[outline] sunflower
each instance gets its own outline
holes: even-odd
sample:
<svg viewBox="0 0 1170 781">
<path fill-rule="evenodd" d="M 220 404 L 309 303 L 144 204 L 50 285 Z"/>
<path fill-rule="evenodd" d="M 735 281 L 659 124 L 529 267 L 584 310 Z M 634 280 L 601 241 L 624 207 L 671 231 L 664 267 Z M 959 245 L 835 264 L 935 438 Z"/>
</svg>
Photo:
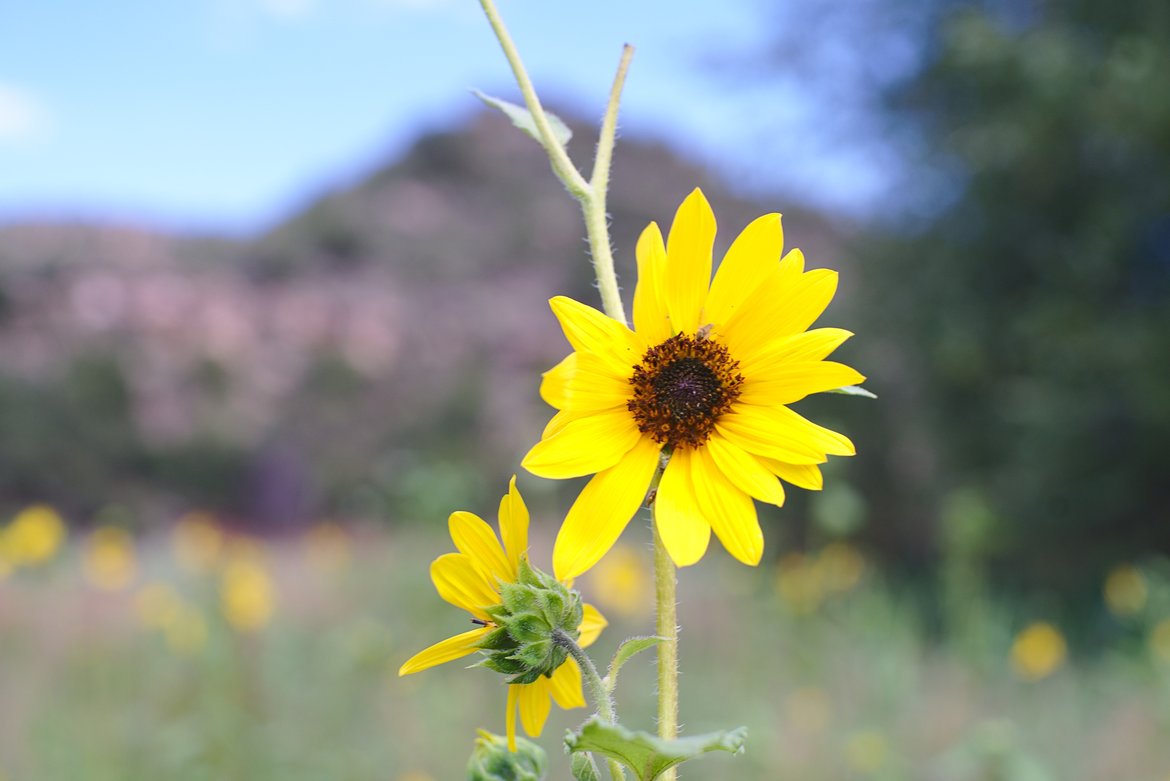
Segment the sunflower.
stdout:
<svg viewBox="0 0 1170 781">
<path fill-rule="evenodd" d="M 554 545 L 554 573 L 563 580 L 584 573 L 610 549 L 643 501 L 657 469 L 666 462 L 654 500 L 656 529 L 675 564 L 693 565 L 705 554 L 712 530 L 735 559 L 754 566 L 762 557 L 763 539 L 753 499 L 781 506 L 785 497 L 782 480 L 813 491 L 823 486 L 819 466 L 830 455 L 854 455 L 850 439 L 805 419 L 787 406 L 810 394 L 859 383 L 865 378 L 850 367 L 824 359 L 852 334 L 836 327 L 807 330 L 828 305 L 837 288 L 837 273 L 822 269 L 805 271 L 803 253 L 795 249 L 784 256 L 780 214 L 768 214 L 750 223 L 732 244 L 712 280 L 712 248 L 716 230 L 714 214 L 698 188 L 679 207 L 665 244 L 657 224 L 650 223 L 637 242 L 638 281 L 634 295 L 634 329 L 570 298 L 556 297 L 549 302 L 574 352 L 543 376 L 540 395 L 558 411 L 522 464 L 535 475 L 557 479 L 594 474 L 569 511 Z"/>
<path fill-rule="evenodd" d="M 454 636 L 428 647 L 405 662 L 398 671 L 399 676 L 415 673 L 443 663 L 464 657 L 480 650 L 480 644 L 495 628 L 492 617 L 485 610 L 501 604 L 500 583 L 516 583 L 521 567 L 521 559 L 527 556 L 529 512 L 512 476 L 507 494 L 501 499 L 498 515 L 500 538 L 481 517 L 468 512 L 455 512 L 449 518 L 449 530 L 458 552 L 442 555 L 431 564 L 430 573 L 436 589 L 444 600 L 470 613 L 477 628 Z M 565 709 L 584 706 L 581 672 L 576 661 L 570 658 L 549 677 L 541 676 L 531 683 L 508 685 L 506 724 L 510 748 L 515 751 L 515 725 L 517 708 L 526 733 L 539 737 L 550 711 L 552 699 Z M 595 641 L 607 622 L 596 608 L 586 603 L 578 643 L 584 648 Z"/>
</svg>

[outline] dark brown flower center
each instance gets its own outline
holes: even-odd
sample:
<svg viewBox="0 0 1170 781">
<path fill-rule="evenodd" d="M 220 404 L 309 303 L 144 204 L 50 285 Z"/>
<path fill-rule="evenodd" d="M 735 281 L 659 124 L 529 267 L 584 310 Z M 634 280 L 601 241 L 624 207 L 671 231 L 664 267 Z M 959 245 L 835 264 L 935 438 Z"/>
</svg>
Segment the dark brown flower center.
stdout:
<svg viewBox="0 0 1170 781">
<path fill-rule="evenodd" d="M 626 405 L 635 417 L 639 430 L 661 444 L 674 448 L 698 447 L 707 440 L 719 416 L 728 411 L 740 392 L 743 378 L 738 372 L 738 362 L 733 360 L 724 346 L 704 336 L 691 336 L 679 334 L 647 350 L 630 380 L 634 395 Z"/>
</svg>

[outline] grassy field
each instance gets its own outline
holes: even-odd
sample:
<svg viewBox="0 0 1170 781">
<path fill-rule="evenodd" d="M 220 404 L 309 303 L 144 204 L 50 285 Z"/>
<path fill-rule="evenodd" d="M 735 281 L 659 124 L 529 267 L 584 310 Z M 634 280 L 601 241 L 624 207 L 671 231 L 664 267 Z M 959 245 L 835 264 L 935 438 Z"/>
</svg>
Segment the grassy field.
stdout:
<svg viewBox="0 0 1170 781">
<path fill-rule="evenodd" d="M 322 526 L 301 537 L 262 541 L 229 540 L 198 520 L 172 534 L 131 541 L 116 534 L 76 539 L 34 565 L 0 569 L 0 772 L 3 781 L 196 781 L 443 780 L 460 778 L 477 726 L 503 731 L 504 689 L 495 675 L 457 662 L 400 680 L 396 667 L 416 650 L 469 627 L 466 616 L 438 599 L 426 575 L 427 563 L 451 545 L 444 536 Z M 917 779 L 947 781 L 1166 781 L 1170 776 L 1170 636 L 1156 616 L 1118 621 L 1117 646 L 1086 656 L 1050 628 L 1019 635 L 1033 617 L 984 606 L 982 644 L 960 647 L 929 640 L 915 609 L 887 589 L 854 550 L 836 545 L 803 558 L 789 557 L 778 567 L 744 568 L 720 553 L 681 573 L 682 719 L 688 733 L 746 724 L 749 750 L 742 757 L 712 756 L 687 766 L 684 779 Z M 624 545 L 577 585 L 612 621 L 593 651 L 602 663 L 624 636 L 652 631 L 641 528 L 632 528 Z M 627 725 L 653 727 L 653 659 L 646 653 L 629 664 L 619 691 L 619 713 Z M 559 737 L 587 714 L 554 710 L 541 742 L 550 752 L 553 778 L 568 778 Z M 1125 596 L 1149 613 L 1146 583 L 1111 600 L 1125 613 Z M 548 540 L 536 540 L 535 562 L 547 557 Z"/>
</svg>

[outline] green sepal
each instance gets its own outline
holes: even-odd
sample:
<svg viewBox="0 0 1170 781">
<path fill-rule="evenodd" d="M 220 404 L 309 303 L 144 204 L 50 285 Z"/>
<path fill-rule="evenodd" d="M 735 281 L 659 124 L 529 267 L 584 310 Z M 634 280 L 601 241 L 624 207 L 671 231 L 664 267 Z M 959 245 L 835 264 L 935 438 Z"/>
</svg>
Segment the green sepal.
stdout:
<svg viewBox="0 0 1170 781">
<path fill-rule="evenodd" d="M 573 754 L 570 761 L 570 767 L 573 778 L 577 781 L 600 781 L 600 776 L 599 771 L 591 755 L 584 753 Z"/>
<path fill-rule="evenodd" d="M 513 583 L 500 583 L 500 590 L 503 606 L 507 609 L 508 613 L 514 615 L 518 613 L 532 613 L 540 610 L 540 602 L 534 589 L 530 586 Z"/>
<path fill-rule="evenodd" d="M 489 651 L 511 649 L 515 644 L 504 627 L 497 627 L 486 633 L 476 646 L 480 649 Z"/>
<path fill-rule="evenodd" d="M 502 624 L 505 619 L 509 616 L 509 610 L 502 604 L 481 608 L 497 625 Z"/>
<path fill-rule="evenodd" d="M 541 590 L 537 595 L 538 602 L 542 611 L 547 618 L 550 624 L 564 626 L 568 624 L 572 614 L 566 599 L 561 593 L 551 590 Z"/>
<path fill-rule="evenodd" d="M 509 676 L 515 676 L 523 674 L 527 669 L 523 663 L 514 659 L 502 652 L 496 652 L 485 655 L 478 663 L 472 666 L 481 666 L 502 674 Z"/>
<path fill-rule="evenodd" d="M 569 753 L 592 752 L 614 759 L 630 769 L 638 781 L 653 781 L 669 768 L 712 751 L 724 751 L 737 755 L 742 752 L 746 736 L 746 728 L 742 727 L 732 730 L 670 740 L 665 740 L 644 732 L 636 732 L 617 725 L 604 724 L 595 716 L 588 719 L 578 732 L 567 732 L 565 743 Z"/>
<path fill-rule="evenodd" d="M 522 613 L 511 616 L 505 625 L 508 633 L 517 644 L 523 644 L 547 641 L 551 638 L 552 627 L 544 617 L 535 613 Z"/>
<path fill-rule="evenodd" d="M 472 93 L 486 104 L 503 112 L 512 122 L 515 126 L 539 142 L 543 145 L 543 141 L 531 113 L 525 107 L 487 95 L 478 90 L 472 89 Z M 548 120 L 555 141 L 563 148 L 572 135 L 572 131 L 560 118 L 546 110 L 545 114 Z"/>
<path fill-rule="evenodd" d="M 873 399 L 879 398 L 875 394 L 870 391 L 859 386 L 853 386 L 851 385 L 833 389 L 827 392 Z"/>
</svg>

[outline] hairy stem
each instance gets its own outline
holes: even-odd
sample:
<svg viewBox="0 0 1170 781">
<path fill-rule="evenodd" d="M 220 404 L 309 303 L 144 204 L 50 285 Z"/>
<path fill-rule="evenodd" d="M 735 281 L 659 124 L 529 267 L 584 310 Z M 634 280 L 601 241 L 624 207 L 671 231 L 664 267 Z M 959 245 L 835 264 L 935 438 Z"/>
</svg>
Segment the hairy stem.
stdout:
<svg viewBox="0 0 1170 781">
<path fill-rule="evenodd" d="M 678 732 L 678 633 L 676 587 L 677 583 L 675 566 L 664 546 L 655 521 L 656 506 L 652 506 L 652 516 L 655 560 L 656 634 L 663 639 L 658 646 L 657 676 L 658 680 L 658 735 L 664 739 L 674 739 Z M 677 777 L 675 768 L 670 768 L 660 777 L 666 781 L 673 781 Z M 664 469 L 659 469 L 653 483 L 655 489 Z"/>
<path fill-rule="evenodd" d="M 577 662 L 582 672 L 582 676 L 590 690 L 598 714 L 605 724 L 616 724 L 616 711 L 612 697 L 592 660 L 571 636 L 557 627 L 552 633 L 553 642 L 566 650 Z M 607 762 L 612 779 L 618 781 L 625 778 L 624 769 L 616 760 L 608 759 Z"/>
</svg>

